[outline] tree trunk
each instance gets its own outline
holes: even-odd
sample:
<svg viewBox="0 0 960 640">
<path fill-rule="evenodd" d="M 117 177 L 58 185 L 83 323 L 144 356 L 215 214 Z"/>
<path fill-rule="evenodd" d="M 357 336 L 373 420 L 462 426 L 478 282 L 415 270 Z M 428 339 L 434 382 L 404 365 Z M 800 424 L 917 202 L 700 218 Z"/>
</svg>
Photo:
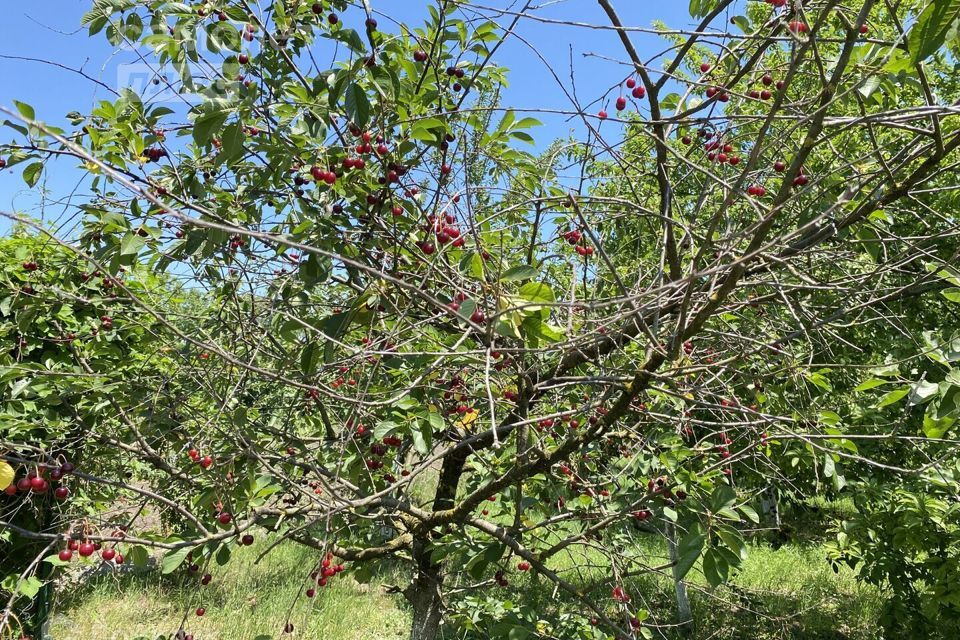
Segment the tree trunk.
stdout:
<svg viewBox="0 0 960 640">
<path fill-rule="evenodd" d="M 417 567 L 417 575 L 403 593 L 413 609 L 413 617 L 410 640 L 433 640 L 437 638 L 442 615 L 441 585 L 442 581 L 439 565 L 432 562 L 430 556 L 430 547 L 423 541 L 414 540 L 413 549 L 413 554 Z"/>
<path fill-rule="evenodd" d="M 679 557 L 676 525 L 668 521 L 666 528 L 669 558 L 673 564 L 672 571 L 674 581 L 677 604 L 677 620 L 681 627 L 682 632 L 689 633 L 692 628 L 692 613 L 686 587 L 679 573 Z"/>
</svg>

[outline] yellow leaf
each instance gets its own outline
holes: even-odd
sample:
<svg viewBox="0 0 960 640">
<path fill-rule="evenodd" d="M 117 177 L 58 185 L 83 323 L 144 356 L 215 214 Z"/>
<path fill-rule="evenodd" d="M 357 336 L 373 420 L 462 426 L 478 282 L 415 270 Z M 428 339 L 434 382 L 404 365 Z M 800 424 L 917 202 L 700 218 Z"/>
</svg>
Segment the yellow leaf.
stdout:
<svg viewBox="0 0 960 640">
<path fill-rule="evenodd" d="M 472 409 L 463 414 L 461 418 L 456 421 L 455 425 L 462 429 L 466 430 L 469 426 L 471 424 L 477 420 L 479 413 L 475 410 Z"/>
<path fill-rule="evenodd" d="M 15 470 L 7 463 L 0 460 L 0 492 L 12 484 L 15 477 Z"/>
</svg>

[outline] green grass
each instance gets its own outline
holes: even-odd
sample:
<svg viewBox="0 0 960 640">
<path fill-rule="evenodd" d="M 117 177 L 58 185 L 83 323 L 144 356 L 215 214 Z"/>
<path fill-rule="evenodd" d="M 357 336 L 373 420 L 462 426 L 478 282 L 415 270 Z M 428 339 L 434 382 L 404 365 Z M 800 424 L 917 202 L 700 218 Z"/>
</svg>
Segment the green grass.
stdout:
<svg viewBox="0 0 960 640">
<path fill-rule="evenodd" d="M 318 557 L 317 552 L 291 544 L 277 547 L 258 565 L 253 563 L 259 547 L 236 549 L 230 563 L 213 571 L 214 579 L 208 586 L 199 586 L 199 575 L 179 581 L 161 577 L 158 571 L 139 575 L 107 576 L 60 599 L 51 626 L 53 640 L 70 640 L 154 638 L 175 632 L 186 615 L 185 629 L 199 640 L 255 640 L 258 636 L 279 637 L 287 619 L 294 624 L 298 638 L 326 638 L 332 640 L 398 640 L 406 637 L 409 618 L 398 599 L 384 594 L 375 586 L 359 585 L 351 577 L 334 577 L 326 588 L 318 588 L 316 598 L 297 597 L 307 580 L 307 573 Z M 206 607 L 206 614 L 201 618 L 194 615 L 198 606 Z"/>
<path fill-rule="evenodd" d="M 297 596 L 305 581 L 305 574 L 317 558 L 317 553 L 291 544 L 278 547 L 259 565 L 252 564 L 258 547 L 237 549 L 230 564 L 214 573 L 214 581 L 207 587 L 197 586 L 196 576 L 179 581 L 155 574 L 107 576 L 61 600 L 52 627 L 52 640 L 89 640 L 93 638 L 151 638 L 177 630 L 181 618 L 186 616 L 186 628 L 199 640 L 255 640 L 260 636 L 281 638 L 280 630 L 288 619 L 295 625 L 298 638 L 333 640 L 398 640 L 406 637 L 410 616 L 400 596 L 385 595 L 376 585 L 359 585 L 348 576 L 336 578 L 312 600 Z M 835 575 L 826 562 L 821 547 L 788 545 L 776 550 L 764 545 L 754 545 L 742 570 L 729 585 L 710 591 L 695 568 L 687 578 L 696 625 L 691 640 L 789 640 L 864 640 L 883 637 L 876 623 L 883 603 L 883 594 L 858 584 L 848 568 Z M 636 605 L 646 607 L 658 623 L 672 623 L 675 607 L 670 579 L 646 574 L 627 583 Z M 519 596 L 545 614 L 567 603 L 554 595 L 551 584 L 526 574 L 511 574 L 512 588 L 502 596 L 516 601 Z M 558 556 L 553 564 L 570 581 L 602 579 L 600 569 L 591 569 L 590 555 L 574 549 L 570 554 Z M 655 565 L 666 555 L 660 538 L 647 535 L 638 537 L 638 550 Z M 380 576 L 382 582 L 403 583 L 403 575 Z M 198 619 L 193 612 L 201 604 L 208 612 Z"/>
</svg>

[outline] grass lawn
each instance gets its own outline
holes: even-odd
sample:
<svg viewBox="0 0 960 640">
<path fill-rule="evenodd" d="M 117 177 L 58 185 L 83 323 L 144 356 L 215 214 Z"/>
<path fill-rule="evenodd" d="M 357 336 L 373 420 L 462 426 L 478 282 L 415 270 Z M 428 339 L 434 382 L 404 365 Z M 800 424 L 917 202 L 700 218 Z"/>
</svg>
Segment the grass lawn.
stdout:
<svg viewBox="0 0 960 640">
<path fill-rule="evenodd" d="M 178 581 L 160 577 L 159 572 L 142 575 L 105 576 L 60 598 L 52 626 L 52 640 L 131 640 L 173 633 L 186 615 L 186 629 L 198 640 L 264 640 L 277 638 L 288 619 L 295 626 L 295 638 L 334 640 L 398 640 L 406 637 L 410 616 L 400 596 L 385 595 L 376 585 L 359 585 L 348 576 L 335 578 L 311 600 L 297 595 L 305 586 L 305 572 L 316 561 L 316 553 L 292 544 L 278 547 L 259 566 L 253 563 L 259 548 L 238 548 L 228 566 L 216 569 L 212 583 L 204 588 L 191 580 Z M 695 569 L 688 577 L 696 628 L 688 637 L 696 640 L 875 639 L 883 636 L 876 623 L 883 600 L 880 592 L 858 585 L 849 569 L 834 574 L 818 546 L 785 546 L 776 550 L 756 544 L 742 570 L 731 583 L 710 593 Z M 674 604 L 670 580 L 645 575 L 631 584 L 631 589 L 660 622 L 671 622 Z M 516 574 L 510 597 L 515 600 L 520 594 L 548 609 L 557 604 L 547 583 Z M 659 540 L 649 537 L 650 556 L 663 555 Z M 382 581 L 403 584 L 402 576 L 383 576 Z M 199 605 L 208 610 L 201 619 L 193 613 Z M 558 558 L 558 570 L 571 559 Z"/>
</svg>

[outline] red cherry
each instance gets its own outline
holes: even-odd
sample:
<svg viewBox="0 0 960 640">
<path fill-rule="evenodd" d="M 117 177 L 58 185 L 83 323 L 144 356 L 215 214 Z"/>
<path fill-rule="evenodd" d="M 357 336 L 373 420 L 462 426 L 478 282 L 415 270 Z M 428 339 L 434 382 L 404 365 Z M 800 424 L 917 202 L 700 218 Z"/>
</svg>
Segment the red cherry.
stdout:
<svg viewBox="0 0 960 640">
<path fill-rule="evenodd" d="M 778 160 L 774 162 L 773 166 L 774 170 L 779 171 L 777 172 L 782 172 L 786 170 L 786 163 Z"/>
<path fill-rule="evenodd" d="M 238 62 L 242 65 L 247 65 L 249 62 L 249 58 L 248 54 L 240 54 L 238 57 Z"/>
<path fill-rule="evenodd" d="M 232 519 L 232 515 L 227 512 L 223 512 L 218 515 L 218 520 L 220 523 L 225 525 L 230 523 Z"/>
<path fill-rule="evenodd" d="M 626 108 L 627 104 L 626 97 L 621 96 L 616 99 L 616 108 L 619 112 Z"/>
<path fill-rule="evenodd" d="M 626 80 L 625 84 L 627 88 L 634 88 L 636 85 L 636 81 L 631 77 Z"/>
<path fill-rule="evenodd" d="M 530 563 L 526 562 L 527 561 L 523 561 L 517 564 L 517 566 L 519 571 L 528 571 L 530 568 Z"/>
<path fill-rule="evenodd" d="M 711 65 L 708 63 L 702 63 L 699 68 L 702 73 L 706 73 L 711 69 Z"/>
<path fill-rule="evenodd" d="M 864 24 L 859 27 L 859 30 L 860 34 L 867 34 L 869 31 L 869 26 L 865 24 Z"/>
<path fill-rule="evenodd" d="M 116 549 L 109 548 L 105 549 L 101 552 L 101 557 L 103 560 L 108 562 L 114 559 L 117 554 Z"/>
<path fill-rule="evenodd" d="M 95 552 L 95 545 L 89 542 L 85 542 L 80 544 L 78 550 L 79 554 L 83 557 L 87 557 L 91 556 Z"/>
<path fill-rule="evenodd" d="M 68 562 L 72 559 L 73 555 L 72 551 L 68 549 L 65 549 L 60 551 L 58 555 L 59 559 L 64 562 Z"/>
<path fill-rule="evenodd" d="M 598 118 L 602 120 L 607 118 L 608 116 L 607 112 L 604 110 L 600 110 L 597 115 L 598 115 Z"/>
<path fill-rule="evenodd" d="M 633 89 L 632 94 L 633 98 L 641 99 L 645 97 L 646 89 L 642 86 L 638 86 Z"/>
<path fill-rule="evenodd" d="M 54 491 L 54 495 L 57 500 L 64 500 L 69 496 L 69 491 L 67 487 L 59 486 Z"/>
<path fill-rule="evenodd" d="M 212 465 L 213 461 L 211 456 L 207 455 L 200 460 L 199 465 L 204 469 L 208 468 Z"/>
<path fill-rule="evenodd" d="M 249 546 L 253 544 L 254 540 L 254 536 L 250 534 L 245 534 L 241 539 L 241 543 L 246 546 Z"/>
<path fill-rule="evenodd" d="M 198 607 L 195 612 L 198 617 L 202 617 L 205 613 L 205 608 L 201 607 Z"/>
</svg>

